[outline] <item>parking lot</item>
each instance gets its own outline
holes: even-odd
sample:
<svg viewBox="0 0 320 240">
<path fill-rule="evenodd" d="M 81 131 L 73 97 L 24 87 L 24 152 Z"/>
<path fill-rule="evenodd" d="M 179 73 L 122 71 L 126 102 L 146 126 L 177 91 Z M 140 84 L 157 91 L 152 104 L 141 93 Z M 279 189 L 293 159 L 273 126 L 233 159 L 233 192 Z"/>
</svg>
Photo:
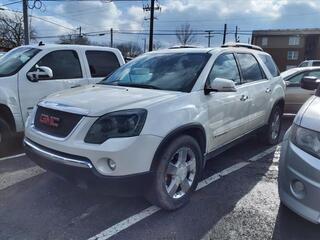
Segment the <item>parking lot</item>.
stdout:
<svg viewBox="0 0 320 240">
<path fill-rule="evenodd" d="M 68 183 L 52 174 L 41 169 L 34 164 L 25 156 L 20 145 L 21 135 L 14 146 L 0 160 L 0 239 L 162 239 L 301 239 L 319 239 L 320 229 L 317 225 L 311 224 L 280 205 L 277 190 L 277 170 L 280 147 L 274 147 L 269 148 L 260 144 L 253 138 L 225 152 L 208 162 L 202 181 L 198 186 L 198 191 L 193 195 L 190 204 L 174 212 L 167 212 L 150 205 L 141 198 L 122 198 L 98 194 L 94 191 L 78 188 Z M 283 134 L 290 125 L 293 117 L 283 117 Z M 13 155 L 18 157 L 7 158 Z"/>
</svg>

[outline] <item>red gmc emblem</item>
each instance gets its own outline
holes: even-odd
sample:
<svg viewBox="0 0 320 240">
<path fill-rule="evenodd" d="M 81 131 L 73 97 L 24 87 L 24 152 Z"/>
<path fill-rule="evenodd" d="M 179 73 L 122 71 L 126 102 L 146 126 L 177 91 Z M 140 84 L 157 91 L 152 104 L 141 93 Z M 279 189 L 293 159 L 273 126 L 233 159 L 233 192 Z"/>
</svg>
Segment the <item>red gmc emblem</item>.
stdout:
<svg viewBox="0 0 320 240">
<path fill-rule="evenodd" d="M 52 116 L 47 115 L 42 113 L 40 116 L 39 121 L 41 123 L 48 126 L 53 127 L 57 127 L 59 126 L 60 118 Z"/>
</svg>

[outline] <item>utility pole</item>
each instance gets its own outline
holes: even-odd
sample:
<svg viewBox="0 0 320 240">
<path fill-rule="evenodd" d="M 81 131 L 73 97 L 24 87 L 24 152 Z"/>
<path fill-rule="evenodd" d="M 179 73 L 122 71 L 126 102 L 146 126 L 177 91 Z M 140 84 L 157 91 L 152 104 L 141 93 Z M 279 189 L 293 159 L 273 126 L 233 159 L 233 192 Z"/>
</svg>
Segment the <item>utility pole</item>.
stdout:
<svg viewBox="0 0 320 240">
<path fill-rule="evenodd" d="M 235 41 L 236 43 L 239 42 L 238 35 L 238 26 L 236 26 L 235 35 Z"/>
<path fill-rule="evenodd" d="M 82 37 L 82 27 L 81 26 L 77 28 L 79 31 L 79 37 Z"/>
<path fill-rule="evenodd" d="M 154 25 L 154 10 L 155 0 L 151 0 L 150 18 L 150 22 L 149 39 L 149 51 L 152 51 L 153 49 L 153 41 Z"/>
<path fill-rule="evenodd" d="M 29 44 L 29 33 L 28 16 L 28 0 L 23 0 L 23 14 L 24 30 L 24 44 L 27 45 Z"/>
<path fill-rule="evenodd" d="M 206 30 L 208 31 L 204 31 L 208 33 L 208 34 L 209 35 L 204 37 L 208 38 L 208 47 L 211 47 L 211 38 L 215 37 L 214 36 L 210 34 L 214 32 L 211 30 Z"/>
<path fill-rule="evenodd" d="M 113 28 L 111 28 L 110 31 L 110 47 L 113 47 Z"/>
<path fill-rule="evenodd" d="M 149 38 L 149 51 L 152 51 L 153 49 L 153 43 L 154 25 L 154 19 L 155 19 L 154 15 L 154 11 L 157 10 L 161 10 L 161 9 L 158 3 L 156 7 L 155 8 L 155 4 L 156 0 L 151 0 L 151 5 L 147 4 L 148 5 L 143 6 L 143 10 L 147 12 L 150 11 L 150 21 Z"/>
<path fill-rule="evenodd" d="M 224 28 L 223 39 L 223 44 L 225 44 L 226 39 L 227 25 L 228 24 L 224 24 Z"/>
</svg>

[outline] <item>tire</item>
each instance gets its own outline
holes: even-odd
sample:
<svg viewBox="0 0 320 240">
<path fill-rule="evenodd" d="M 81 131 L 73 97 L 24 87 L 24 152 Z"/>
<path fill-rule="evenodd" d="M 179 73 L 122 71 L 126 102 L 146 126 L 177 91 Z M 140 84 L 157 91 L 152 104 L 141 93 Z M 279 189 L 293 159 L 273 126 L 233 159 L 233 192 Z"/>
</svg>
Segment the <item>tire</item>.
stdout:
<svg viewBox="0 0 320 240">
<path fill-rule="evenodd" d="M 0 152 L 2 152 L 6 150 L 9 146 L 12 140 L 12 134 L 11 129 L 9 125 L 6 121 L 1 118 L 0 119 Z"/>
<path fill-rule="evenodd" d="M 259 135 L 259 138 L 261 142 L 267 145 L 275 145 L 279 143 L 282 122 L 281 120 L 283 112 L 282 107 L 281 109 L 280 105 L 276 105 L 272 110 L 269 119 L 268 124 L 264 129 Z"/>
<path fill-rule="evenodd" d="M 174 210 L 179 208 L 188 203 L 190 196 L 197 186 L 201 174 L 203 157 L 200 146 L 195 139 L 187 135 L 183 135 L 176 138 L 166 145 L 166 146 L 159 155 L 159 161 L 154 172 L 151 186 L 146 195 L 147 200 L 153 204 L 165 210 Z"/>
</svg>

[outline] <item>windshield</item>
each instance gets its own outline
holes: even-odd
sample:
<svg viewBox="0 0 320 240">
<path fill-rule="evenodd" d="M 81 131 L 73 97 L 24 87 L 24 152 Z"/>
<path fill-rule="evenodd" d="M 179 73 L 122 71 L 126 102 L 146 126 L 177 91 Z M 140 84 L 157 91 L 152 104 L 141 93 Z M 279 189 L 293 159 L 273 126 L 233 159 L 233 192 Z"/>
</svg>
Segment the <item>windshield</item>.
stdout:
<svg viewBox="0 0 320 240">
<path fill-rule="evenodd" d="M 28 47 L 21 47 L 12 50 L 0 58 L 0 77 L 8 76 L 12 75 L 16 73 L 32 58 L 39 52 L 42 50 L 34 48 Z"/>
<path fill-rule="evenodd" d="M 148 54 L 131 61 L 117 70 L 110 76 L 100 82 L 100 84 L 125 86 L 165 90 L 175 91 L 190 92 L 194 84 L 211 55 L 207 53 L 158 53 L 156 54 Z"/>
</svg>

